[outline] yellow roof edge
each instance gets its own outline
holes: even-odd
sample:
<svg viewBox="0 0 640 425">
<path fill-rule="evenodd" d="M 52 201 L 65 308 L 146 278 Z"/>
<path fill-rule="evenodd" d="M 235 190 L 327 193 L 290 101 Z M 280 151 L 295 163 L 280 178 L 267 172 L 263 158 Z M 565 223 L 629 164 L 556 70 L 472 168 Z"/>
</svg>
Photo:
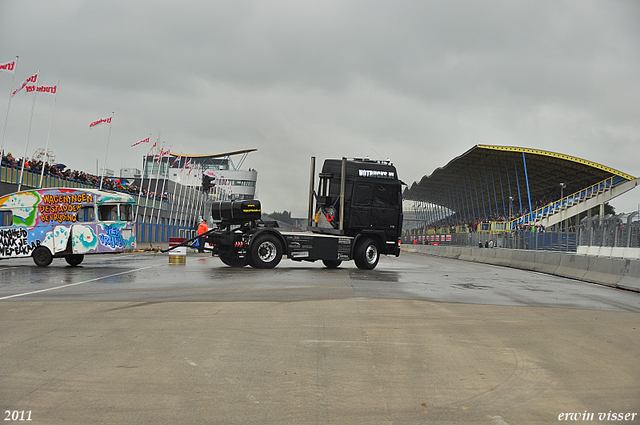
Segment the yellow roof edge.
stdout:
<svg viewBox="0 0 640 425">
<path fill-rule="evenodd" d="M 516 152 L 521 152 L 534 154 L 552 157 L 566 160 L 590 166 L 622 177 L 628 180 L 634 180 L 635 177 L 610 167 L 601 164 L 564 154 L 537 149 L 508 146 L 486 145 L 475 145 L 479 148 L 494 150 Z"/>
<path fill-rule="evenodd" d="M 169 152 L 173 156 L 181 156 L 184 158 L 204 158 L 209 157 L 214 158 L 228 156 L 241 154 L 253 152 L 259 149 L 246 149 L 240 150 L 230 152 L 215 154 L 189 154 Z"/>
</svg>

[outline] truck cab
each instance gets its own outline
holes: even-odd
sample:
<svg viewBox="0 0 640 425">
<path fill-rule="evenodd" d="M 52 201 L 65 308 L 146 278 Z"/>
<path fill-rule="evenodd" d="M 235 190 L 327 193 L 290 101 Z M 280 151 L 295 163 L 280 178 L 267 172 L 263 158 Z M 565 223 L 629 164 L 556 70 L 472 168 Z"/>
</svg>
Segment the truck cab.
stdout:
<svg viewBox="0 0 640 425">
<path fill-rule="evenodd" d="M 309 224 L 309 231 L 317 233 L 340 234 L 356 238 L 367 235 L 376 239 L 382 254 L 398 255 L 400 251 L 399 241 L 403 217 L 402 208 L 402 183 L 398 178 L 395 167 L 388 161 L 380 161 L 356 158 L 346 160 L 330 159 L 325 160 L 319 178 L 318 190 L 315 194 L 315 214 Z"/>
</svg>

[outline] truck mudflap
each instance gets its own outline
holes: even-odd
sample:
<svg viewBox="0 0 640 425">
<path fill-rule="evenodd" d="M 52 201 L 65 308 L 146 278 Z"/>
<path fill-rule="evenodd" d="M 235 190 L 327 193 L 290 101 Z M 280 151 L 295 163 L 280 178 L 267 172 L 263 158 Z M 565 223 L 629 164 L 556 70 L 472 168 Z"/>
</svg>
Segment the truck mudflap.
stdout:
<svg viewBox="0 0 640 425">
<path fill-rule="evenodd" d="M 400 255 L 401 249 L 399 242 L 395 241 L 386 241 L 386 247 L 385 245 L 386 251 L 383 252 L 388 255 L 393 255 L 397 257 Z"/>
</svg>

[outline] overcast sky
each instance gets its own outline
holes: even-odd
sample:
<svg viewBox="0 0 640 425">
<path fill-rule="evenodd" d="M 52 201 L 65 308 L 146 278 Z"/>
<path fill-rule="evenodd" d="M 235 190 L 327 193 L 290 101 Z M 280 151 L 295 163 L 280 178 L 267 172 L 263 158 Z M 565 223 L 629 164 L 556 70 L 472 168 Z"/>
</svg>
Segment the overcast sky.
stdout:
<svg viewBox="0 0 640 425">
<path fill-rule="evenodd" d="M 131 149 L 130 144 L 151 135 L 176 153 L 209 154 L 255 148 L 242 167 L 258 169 L 258 193 L 265 211 L 306 210 L 309 158 L 368 156 L 393 160 L 401 179 L 410 184 L 478 144 L 510 145 L 550 150 L 598 162 L 640 177 L 640 1 L 403 1 L 348 0 L 332 1 L 268 0 L 190 1 L 0 0 L 0 64 L 19 58 L 15 76 L 16 84 L 40 70 L 39 84 L 52 85 L 60 79 L 50 142 L 58 160 L 74 169 L 96 172 L 96 159 L 102 166 L 109 127 L 87 128 L 91 122 L 115 112 L 106 167 L 113 168 L 142 167 L 143 145 Z M 4 148 L 22 157 L 28 132 L 32 97 L 21 93 L 12 99 Z M 54 97 L 38 94 L 27 154 L 45 146 Z M 12 75 L 0 72 L 0 123 L 4 125 Z M 640 202 L 640 188 L 613 202 L 619 212 L 635 210 Z"/>
</svg>

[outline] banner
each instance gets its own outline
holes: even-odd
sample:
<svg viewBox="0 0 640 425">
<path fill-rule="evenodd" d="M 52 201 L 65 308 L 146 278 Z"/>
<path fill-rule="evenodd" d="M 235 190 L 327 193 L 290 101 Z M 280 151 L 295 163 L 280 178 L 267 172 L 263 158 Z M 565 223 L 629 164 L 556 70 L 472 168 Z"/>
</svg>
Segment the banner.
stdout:
<svg viewBox="0 0 640 425">
<path fill-rule="evenodd" d="M 106 117 L 108 118 L 103 118 L 99 120 L 92 122 L 89 126 L 89 128 L 92 128 L 100 124 L 104 124 L 111 125 L 112 119 L 112 117 Z"/>
<path fill-rule="evenodd" d="M 28 86 L 35 86 L 35 85 L 37 81 L 38 75 L 37 73 L 32 76 L 28 78 L 21 84 L 19 88 L 12 92 L 11 96 L 13 96 L 23 89 Z"/>
<path fill-rule="evenodd" d="M 150 141 L 150 137 L 147 137 L 147 138 L 140 141 L 136 142 L 132 144 L 131 143 L 131 147 L 134 147 L 140 144 L 145 143 L 149 143 Z"/>
<path fill-rule="evenodd" d="M 13 62 L 1 63 L 0 66 L 0 71 L 7 72 L 13 74 L 14 74 L 15 68 L 15 61 L 11 61 Z"/>
</svg>

